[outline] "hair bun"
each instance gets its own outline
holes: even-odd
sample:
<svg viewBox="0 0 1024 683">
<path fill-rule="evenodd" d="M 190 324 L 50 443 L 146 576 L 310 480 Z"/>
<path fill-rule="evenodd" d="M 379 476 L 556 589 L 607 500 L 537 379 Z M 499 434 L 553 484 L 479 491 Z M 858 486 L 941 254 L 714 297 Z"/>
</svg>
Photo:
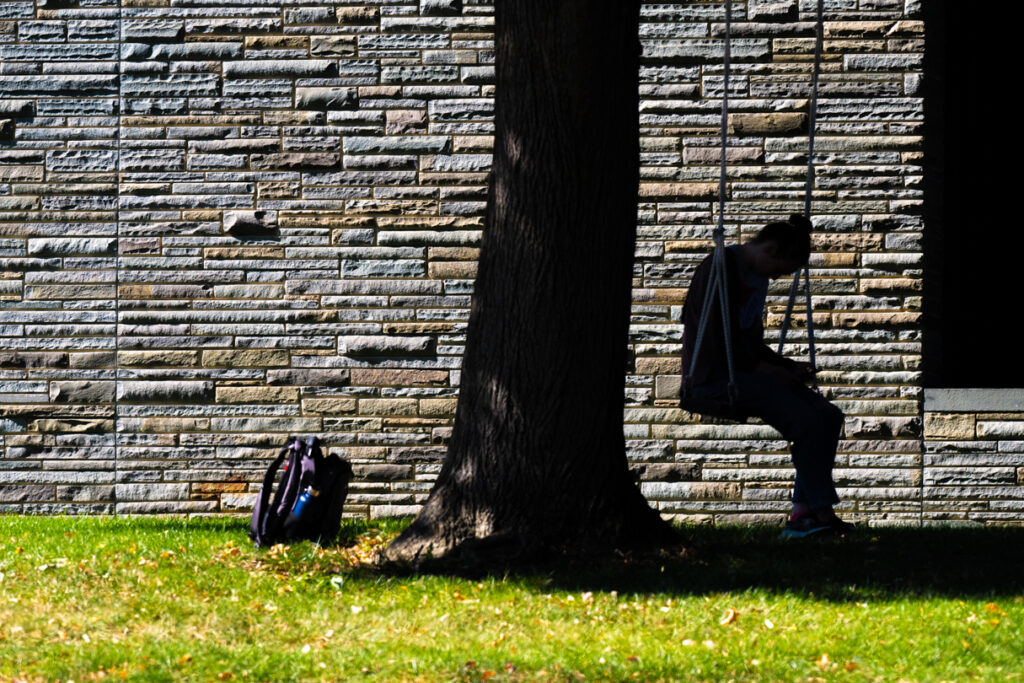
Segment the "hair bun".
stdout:
<svg viewBox="0 0 1024 683">
<path fill-rule="evenodd" d="M 795 227 L 805 230 L 809 233 L 813 230 L 813 226 L 810 220 L 804 216 L 799 214 L 792 214 L 789 218 L 788 222 Z"/>
</svg>

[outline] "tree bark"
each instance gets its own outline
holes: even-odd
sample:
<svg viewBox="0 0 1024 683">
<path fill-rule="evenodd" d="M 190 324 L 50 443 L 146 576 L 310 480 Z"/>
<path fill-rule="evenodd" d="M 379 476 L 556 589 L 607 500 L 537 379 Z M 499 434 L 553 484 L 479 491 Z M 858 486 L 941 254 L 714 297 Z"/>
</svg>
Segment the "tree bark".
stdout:
<svg viewBox="0 0 1024 683">
<path fill-rule="evenodd" d="M 503 548 L 507 555 L 538 549 L 591 549 L 659 544 L 675 540 L 672 530 L 647 504 L 628 471 L 622 423 L 639 181 L 638 76 L 640 48 L 638 38 L 639 0 L 562 0 L 538 3 L 532 0 L 496 1 L 496 129 L 493 172 L 453 434 L 441 473 L 419 517 L 387 550 L 389 560 L 435 559 L 468 548 Z"/>
</svg>

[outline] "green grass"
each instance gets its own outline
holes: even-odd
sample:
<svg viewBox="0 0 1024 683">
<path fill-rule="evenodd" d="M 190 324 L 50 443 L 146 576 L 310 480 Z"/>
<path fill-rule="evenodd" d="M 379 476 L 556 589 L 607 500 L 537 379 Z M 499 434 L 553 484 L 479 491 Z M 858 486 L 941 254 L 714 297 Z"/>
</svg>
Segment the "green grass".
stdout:
<svg viewBox="0 0 1024 683">
<path fill-rule="evenodd" d="M 400 522 L 346 522 L 344 549 L 320 549 L 308 543 L 272 550 L 253 549 L 246 536 L 248 520 L 0 517 L 0 680 L 355 680 L 364 681 L 639 680 L 836 680 L 849 681 L 1016 680 L 1024 670 L 1021 625 L 1024 620 L 1024 529 L 866 529 L 847 541 L 783 542 L 772 528 L 689 528 L 690 549 L 682 555 L 550 563 L 516 575 L 469 578 L 387 574 L 364 561 L 402 526 Z"/>
</svg>

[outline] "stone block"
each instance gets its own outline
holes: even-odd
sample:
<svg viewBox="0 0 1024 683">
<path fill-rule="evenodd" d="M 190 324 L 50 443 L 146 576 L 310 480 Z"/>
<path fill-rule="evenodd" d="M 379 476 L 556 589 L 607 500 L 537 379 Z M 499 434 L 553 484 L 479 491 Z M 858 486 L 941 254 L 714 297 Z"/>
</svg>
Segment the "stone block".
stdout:
<svg viewBox="0 0 1024 683">
<path fill-rule="evenodd" d="M 0 484 L 0 503 L 12 503 L 45 502 L 54 500 L 55 492 L 53 485 L 41 484 L 6 484 Z"/>
<path fill-rule="evenodd" d="M 225 79 L 244 78 L 320 78 L 337 76 L 337 61 L 325 59 L 282 59 L 280 60 L 258 60 L 226 61 L 222 63 L 222 74 Z"/>
<path fill-rule="evenodd" d="M 119 351 L 117 355 L 118 364 L 123 367 L 190 367 L 199 366 L 200 355 L 198 351 L 158 350 L 151 351 Z"/>
<path fill-rule="evenodd" d="M 749 0 L 746 18 L 751 21 L 791 21 L 798 18 L 798 0 Z"/>
<path fill-rule="evenodd" d="M 639 374 L 649 375 L 660 374 L 681 374 L 681 358 L 677 356 L 673 357 L 639 357 L 635 359 L 636 373 Z"/>
<path fill-rule="evenodd" d="M 463 0 L 419 0 L 420 12 L 420 16 L 456 16 L 461 14 L 463 9 Z"/>
<path fill-rule="evenodd" d="M 922 430 L 922 422 L 920 417 L 847 417 L 845 427 L 845 434 L 847 438 L 877 438 L 900 437 L 920 437 Z"/>
<path fill-rule="evenodd" d="M 684 462 L 676 463 L 662 463 L 652 462 L 650 463 L 637 463 L 631 464 L 630 469 L 643 481 L 666 482 L 692 481 L 698 478 L 701 467 L 695 463 Z"/>
<path fill-rule="evenodd" d="M 421 416 L 442 417 L 454 417 L 456 410 L 458 398 L 437 398 L 435 399 L 420 399 L 420 405 L 419 412 Z"/>
<path fill-rule="evenodd" d="M 372 481 L 403 481 L 412 480 L 414 476 L 412 465 L 368 464 L 353 464 L 354 478 Z"/>
<path fill-rule="evenodd" d="M 307 398 L 302 400 L 302 412 L 318 415 L 342 415 L 355 413 L 357 409 L 357 399 L 353 398 L 329 397 L 323 398 Z"/>
<path fill-rule="evenodd" d="M 354 109 L 358 107 L 357 89 L 342 87 L 296 87 L 295 92 L 295 105 L 297 109 Z"/>
<path fill-rule="evenodd" d="M 114 485 L 96 485 L 74 484 L 72 485 L 60 485 L 56 486 L 56 500 L 60 501 L 81 502 L 91 502 L 110 501 L 114 500 Z"/>
<path fill-rule="evenodd" d="M 1024 420 L 997 420 L 979 419 L 977 422 L 977 436 L 980 438 L 1017 439 L 1024 438 Z"/>
<path fill-rule="evenodd" d="M 146 433 L 179 433 L 207 431 L 210 427 L 210 418 L 166 417 L 153 417 L 140 420 L 136 427 L 139 432 Z"/>
<path fill-rule="evenodd" d="M 445 370 L 389 369 L 352 368 L 351 373 L 351 384 L 358 386 L 447 386 L 449 381 L 449 372 Z"/>
<path fill-rule="evenodd" d="M 655 378 L 655 397 L 661 399 L 674 399 L 679 397 L 681 386 L 681 375 L 662 375 Z"/>
<path fill-rule="evenodd" d="M 804 113 L 778 112 L 770 113 L 748 113 L 729 114 L 729 129 L 731 134 L 738 136 L 779 136 L 796 135 L 807 132 L 808 116 Z"/>
<path fill-rule="evenodd" d="M 380 11 L 377 7 L 371 6 L 353 6 L 349 7 L 339 7 L 335 10 L 337 23 L 343 25 L 366 25 L 378 23 L 380 16 Z"/>
<path fill-rule="evenodd" d="M 165 501 L 188 500 L 189 484 L 185 483 L 128 483 L 115 485 L 115 493 L 117 501 Z"/>
<path fill-rule="evenodd" d="M 399 517 L 412 517 L 418 514 L 422 505 L 410 505 L 383 504 L 379 505 L 370 505 L 370 519 L 381 519 Z"/>
<path fill-rule="evenodd" d="M 352 57 L 357 54 L 358 46 L 357 41 L 358 37 L 354 35 L 342 35 L 338 36 L 310 36 L 310 54 L 317 56 L 342 57 Z"/>
<path fill-rule="evenodd" d="M 421 132 L 425 130 L 427 125 L 427 111 L 420 109 L 400 109 L 386 111 L 386 124 L 385 131 L 388 136 L 401 136 Z"/>
<path fill-rule="evenodd" d="M 286 349 L 255 349 L 231 349 L 202 351 L 202 363 L 204 367 L 230 367 L 234 368 L 253 367 L 288 367 L 290 360 L 290 352 Z"/>
<path fill-rule="evenodd" d="M 381 153 L 402 154 L 439 154 L 449 152 L 450 138 L 441 136 L 407 136 L 348 136 L 344 138 L 342 147 L 345 154 L 377 154 Z"/>
<path fill-rule="evenodd" d="M 939 439 L 970 440 L 975 438 L 975 416 L 971 414 L 959 414 L 925 413 L 924 418 L 924 435 L 926 439 Z"/>
<path fill-rule="evenodd" d="M 111 381 L 86 380 L 84 381 L 55 381 L 51 383 L 49 395 L 52 402 L 59 403 L 108 403 L 113 402 L 115 393 L 115 383 Z"/>
<path fill-rule="evenodd" d="M 293 403 L 299 400 L 299 389 L 292 387 L 246 386 L 244 387 L 217 387 L 216 392 L 216 402 L 229 404 L 244 403 Z"/>
<path fill-rule="evenodd" d="M 1011 467 L 925 467 L 923 481 L 926 486 L 943 486 L 947 485 L 968 486 L 1013 485 L 1017 483 L 1016 469 Z"/>
<path fill-rule="evenodd" d="M 32 256 L 84 256 L 117 255 L 117 237 L 89 238 L 65 238 L 51 237 L 51 238 L 28 239 L 28 254 Z"/>
<path fill-rule="evenodd" d="M 272 433 L 276 432 L 293 433 L 319 433 L 322 426 L 321 419 L 316 417 L 227 417 L 223 418 L 215 417 L 211 419 L 211 428 L 216 431 L 251 433 Z"/>
<path fill-rule="evenodd" d="M 159 402 L 192 403 L 197 402 L 204 403 L 212 401 L 215 395 L 214 383 L 209 381 L 166 380 L 168 381 L 122 381 L 118 383 L 118 400 L 128 402 L 148 403 Z"/>
<path fill-rule="evenodd" d="M 364 415 L 397 416 L 415 416 L 417 412 L 418 403 L 416 399 L 359 399 L 359 414 Z"/>
<path fill-rule="evenodd" d="M 35 101 L 28 99 L 5 99 L 0 101 L 0 116 L 17 118 L 22 117 L 30 117 L 34 115 L 35 111 Z"/>
<path fill-rule="evenodd" d="M 381 335 L 352 335 L 339 337 L 339 353 L 351 356 L 422 355 L 431 353 L 434 339 L 428 336 L 411 336 L 405 337 Z"/>
<path fill-rule="evenodd" d="M 323 369 L 301 368 L 299 369 L 267 370 L 267 383 L 271 385 L 327 386 L 345 386 L 349 384 L 349 369 Z"/>
<path fill-rule="evenodd" d="M 0 368 L 64 368 L 69 366 L 69 357 L 68 353 L 50 352 L 26 352 L 0 351 Z"/>
<path fill-rule="evenodd" d="M 223 232 L 236 236 L 269 236 L 276 235 L 278 228 L 276 211 L 257 210 L 253 211 L 232 210 L 223 212 Z"/>
<path fill-rule="evenodd" d="M 45 433 L 62 434 L 109 434 L 114 432 L 114 421 L 101 419 L 38 419 L 32 421 L 28 427 L 32 430 Z"/>
<path fill-rule="evenodd" d="M 677 183 L 663 182 L 659 183 L 641 182 L 639 188 L 639 195 L 641 199 L 650 199 L 670 201 L 690 201 L 713 200 L 718 198 L 719 187 L 717 183 L 701 182 Z"/>
<path fill-rule="evenodd" d="M 284 16 L 286 24 L 302 24 L 306 25 L 315 24 L 325 24 L 330 25 L 336 23 L 336 13 L 329 7 L 308 7 L 310 8 L 290 9 L 285 10 Z"/>
<path fill-rule="evenodd" d="M 268 154 L 253 154 L 250 158 L 250 165 L 253 170 L 324 170 L 338 167 L 340 163 L 340 155 L 331 153 L 303 153 L 283 152 Z"/>
</svg>

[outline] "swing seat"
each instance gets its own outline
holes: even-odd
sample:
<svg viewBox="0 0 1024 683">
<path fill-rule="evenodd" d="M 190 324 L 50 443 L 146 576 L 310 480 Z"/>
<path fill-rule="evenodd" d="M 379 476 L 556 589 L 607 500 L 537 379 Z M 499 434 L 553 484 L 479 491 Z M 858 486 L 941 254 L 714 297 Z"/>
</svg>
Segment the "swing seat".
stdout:
<svg viewBox="0 0 1024 683">
<path fill-rule="evenodd" d="M 680 399 L 680 407 L 685 411 L 703 416 L 740 423 L 746 423 L 753 415 L 743 407 L 731 405 L 728 400 L 723 401 L 711 398 L 703 398 L 683 395 Z"/>
</svg>

